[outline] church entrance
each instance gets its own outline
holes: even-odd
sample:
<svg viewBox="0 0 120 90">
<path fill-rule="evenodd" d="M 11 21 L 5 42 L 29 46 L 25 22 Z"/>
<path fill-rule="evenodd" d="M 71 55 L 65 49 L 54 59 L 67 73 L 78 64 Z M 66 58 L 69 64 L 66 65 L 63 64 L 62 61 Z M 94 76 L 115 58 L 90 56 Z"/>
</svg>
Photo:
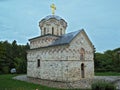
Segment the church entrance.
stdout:
<svg viewBox="0 0 120 90">
<path fill-rule="evenodd" d="M 84 68 L 84 64 L 82 62 L 81 67 L 81 78 L 85 78 L 85 74 L 83 73 L 85 73 Z"/>
</svg>

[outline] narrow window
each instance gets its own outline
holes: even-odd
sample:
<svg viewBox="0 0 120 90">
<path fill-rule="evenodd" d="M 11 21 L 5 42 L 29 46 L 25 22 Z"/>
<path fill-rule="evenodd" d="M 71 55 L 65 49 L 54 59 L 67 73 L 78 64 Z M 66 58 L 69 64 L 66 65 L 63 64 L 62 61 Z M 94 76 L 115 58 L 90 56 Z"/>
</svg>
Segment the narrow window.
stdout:
<svg viewBox="0 0 120 90">
<path fill-rule="evenodd" d="M 37 62 L 37 67 L 40 67 L 40 59 L 38 59 Z"/>
<path fill-rule="evenodd" d="M 85 76 L 84 65 L 82 62 L 81 67 L 81 77 L 84 78 Z"/>
<path fill-rule="evenodd" d="M 54 27 L 52 27 L 52 36 L 54 33 Z"/>
<path fill-rule="evenodd" d="M 60 35 L 62 35 L 62 27 L 60 30 Z"/>
<path fill-rule="evenodd" d="M 44 28 L 44 34 L 46 34 L 46 28 Z"/>
<path fill-rule="evenodd" d="M 41 29 L 41 35 L 43 35 L 43 31 Z"/>
<path fill-rule="evenodd" d="M 57 31 L 57 35 L 59 35 L 58 30 Z"/>
</svg>

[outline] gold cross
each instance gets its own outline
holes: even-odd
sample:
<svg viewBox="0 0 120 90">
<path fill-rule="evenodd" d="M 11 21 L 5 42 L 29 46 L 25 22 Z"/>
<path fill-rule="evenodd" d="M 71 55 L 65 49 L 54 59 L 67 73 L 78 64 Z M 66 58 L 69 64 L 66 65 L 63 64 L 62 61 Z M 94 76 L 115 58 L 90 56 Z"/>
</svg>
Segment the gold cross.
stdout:
<svg viewBox="0 0 120 90">
<path fill-rule="evenodd" d="M 50 7 L 51 7 L 52 12 L 53 16 L 55 13 L 56 7 L 53 3 Z"/>
</svg>

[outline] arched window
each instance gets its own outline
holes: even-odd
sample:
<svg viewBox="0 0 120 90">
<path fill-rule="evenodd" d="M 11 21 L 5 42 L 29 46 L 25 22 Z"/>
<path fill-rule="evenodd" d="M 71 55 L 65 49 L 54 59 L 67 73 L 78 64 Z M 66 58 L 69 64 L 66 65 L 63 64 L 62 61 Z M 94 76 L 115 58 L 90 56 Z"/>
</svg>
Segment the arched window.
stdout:
<svg viewBox="0 0 120 90">
<path fill-rule="evenodd" d="M 44 28 L 44 34 L 46 34 L 46 28 Z"/>
<path fill-rule="evenodd" d="M 85 60 L 85 52 L 84 48 L 81 48 L 80 51 L 80 60 Z"/>
<path fill-rule="evenodd" d="M 52 27 L 52 36 L 54 33 L 54 27 Z"/>
</svg>

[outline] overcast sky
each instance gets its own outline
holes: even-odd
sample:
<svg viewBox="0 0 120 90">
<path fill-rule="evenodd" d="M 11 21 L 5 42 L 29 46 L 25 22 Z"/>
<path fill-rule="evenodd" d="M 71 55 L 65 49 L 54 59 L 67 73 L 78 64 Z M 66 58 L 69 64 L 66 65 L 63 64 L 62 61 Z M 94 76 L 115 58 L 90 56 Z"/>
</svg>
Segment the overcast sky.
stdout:
<svg viewBox="0 0 120 90">
<path fill-rule="evenodd" d="M 28 39 L 35 37 L 40 35 L 40 30 L 38 24 L 40 20 L 48 15 L 51 15 L 51 11 L 50 6 L 53 2 L 56 5 L 57 9 L 55 15 L 57 15 L 61 17 L 66 20 L 68 24 L 67 33 L 78 30 L 83 28 L 96 48 L 97 52 L 104 52 L 105 50 L 112 49 L 110 50 L 120 47 L 120 0 L 0 0 L 0 41 L 9 40 L 7 41 L 11 42 L 16 39 L 18 44 L 26 44 L 28 41 Z"/>
</svg>

